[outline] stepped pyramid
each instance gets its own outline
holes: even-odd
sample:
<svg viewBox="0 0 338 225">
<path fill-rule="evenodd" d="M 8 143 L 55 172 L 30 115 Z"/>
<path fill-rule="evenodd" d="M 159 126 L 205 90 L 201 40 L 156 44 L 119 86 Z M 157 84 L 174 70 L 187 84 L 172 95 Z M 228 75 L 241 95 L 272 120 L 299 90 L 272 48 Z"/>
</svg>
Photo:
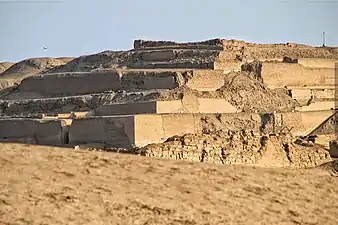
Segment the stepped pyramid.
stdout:
<svg viewBox="0 0 338 225">
<path fill-rule="evenodd" d="M 134 48 L 128 51 L 107 51 L 96 54 L 78 57 L 62 65 L 42 71 L 33 76 L 25 77 L 18 86 L 14 86 L 0 93 L 0 138 L 4 141 L 34 141 L 40 144 L 76 145 L 87 143 L 98 143 L 113 147 L 127 148 L 161 142 L 172 136 L 188 133 L 200 133 L 223 129 L 239 130 L 248 129 L 258 132 L 275 132 L 276 126 L 292 127 L 295 135 L 307 134 L 333 113 L 335 96 L 335 64 L 338 60 L 338 51 L 334 48 L 309 46 L 295 43 L 277 44 L 257 44 L 234 40 L 214 39 L 200 42 L 179 43 L 168 41 L 154 41 L 138 40 L 134 41 Z"/>
</svg>

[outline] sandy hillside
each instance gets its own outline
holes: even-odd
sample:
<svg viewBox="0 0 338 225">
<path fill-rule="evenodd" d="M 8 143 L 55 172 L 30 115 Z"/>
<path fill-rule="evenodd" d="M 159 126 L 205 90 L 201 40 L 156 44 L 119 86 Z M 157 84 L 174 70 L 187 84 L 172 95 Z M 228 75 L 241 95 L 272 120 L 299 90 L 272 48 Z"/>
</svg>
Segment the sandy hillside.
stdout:
<svg viewBox="0 0 338 225">
<path fill-rule="evenodd" d="M 67 63 L 73 59 L 70 57 L 50 58 L 44 57 L 46 58 L 32 58 L 28 59 L 15 63 L 0 63 L 0 78 L 1 76 L 0 85 L 0 90 L 14 86 L 22 81 L 24 78 L 35 75 L 42 72 L 46 72 L 56 67 L 59 67 Z"/>
<path fill-rule="evenodd" d="M 38 73 L 49 70 L 56 67 L 61 66 L 65 64 L 71 60 L 71 58 L 67 58 L 67 57 L 56 59 L 58 58 L 49 58 L 45 57 L 47 58 L 32 58 L 24 60 L 21 61 L 14 64 L 2 73 L 1 76 L 5 78 L 22 78 L 37 74 Z"/>
<path fill-rule="evenodd" d="M 0 62 L 0 74 L 6 70 L 14 64 L 15 63 L 9 62 Z"/>
<path fill-rule="evenodd" d="M 338 196 L 337 177 L 329 174 L 329 165 L 321 168 L 304 170 L 274 169 L 194 163 L 179 161 L 169 161 L 143 157 L 103 152 L 88 152 L 57 148 L 12 144 L 0 144 L 0 161 L 2 165 L 0 171 L 0 224 L 190 224 L 313 224 L 338 225 Z"/>
</svg>

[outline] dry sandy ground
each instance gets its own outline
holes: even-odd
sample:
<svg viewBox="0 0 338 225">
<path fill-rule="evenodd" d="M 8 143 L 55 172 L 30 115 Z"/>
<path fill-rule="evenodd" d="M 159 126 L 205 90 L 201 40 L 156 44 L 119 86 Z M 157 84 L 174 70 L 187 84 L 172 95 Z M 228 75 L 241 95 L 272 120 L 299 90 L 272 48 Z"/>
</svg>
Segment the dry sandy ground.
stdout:
<svg viewBox="0 0 338 225">
<path fill-rule="evenodd" d="M 338 225 L 338 178 L 321 169 L 295 170 L 259 168 L 240 166 L 227 166 L 179 161 L 169 161 L 143 157 L 103 152 L 76 151 L 68 149 L 14 144 L 0 144 L 0 224 L 149 224 L 270 224 L 305 224 Z"/>
</svg>

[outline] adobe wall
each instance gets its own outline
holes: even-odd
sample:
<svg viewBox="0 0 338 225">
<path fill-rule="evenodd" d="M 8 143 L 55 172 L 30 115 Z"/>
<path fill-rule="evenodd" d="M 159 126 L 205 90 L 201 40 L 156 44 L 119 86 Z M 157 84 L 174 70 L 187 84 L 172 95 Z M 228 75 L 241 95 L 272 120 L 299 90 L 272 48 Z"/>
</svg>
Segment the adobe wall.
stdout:
<svg viewBox="0 0 338 225">
<path fill-rule="evenodd" d="M 30 77 L 22 81 L 19 87 L 20 92 L 14 92 L 4 98 L 7 99 L 23 99 L 36 98 L 80 95 L 92 93 L 100 93 L 106 91 L 116 91 L 122 89 L 128 91 L 148 90 L 157 89 L 172 89 L 178 87 L 179 83 L 177 80 L 178 72 L 172 71 L 106 71 L 102 72 L 96 72 L 61 74 L 53 74 Z"/>
<path fill-rule="evenodd" d="M 333 101 L 316 101 L 312 103 L 309 105 L 300 107 L 296 107 L 295 110 L 300 111 L 314 111 L 327 110 L 331 110 L 337 108 L 338 104 L 338 102 L 336 102 L 332 100 Z"/>
<path fill-rule="evenodd" d="M 184 84 L 193 89 L 201 91 L 214 91 L 218 89 L 224 85 L 225 70 L 199 69 L 201 70 L 193 70 L 171 71 L 156 71 L 158 72 L 150 71 L 127 71 L 122 73 L 121 82 L 121 88 L 127 91 L 130 90 L 140 90 L 163 89 L 172 89 L 180 86 Z"/>
<path fill-rule="evenodd" d="M 275 136 L 255 134 L 247 130 L 236 132 L 219 131 L 206 134 L 186 134 L 182 136 L 176 136 L 163 143 L 147 145 L 139 149 L 139 153 L 144 156 L 151 157 L 157 157 L 167 159 L 196 161 L 205 163 L 253 165 L 256 166 L 290 167 L 297 168 L 311 167 L 325 163 L 332 160 L 328 151 L 316 146 L 311 147 L 303 146 L 293 143 L 294 139 L 288 135 Z"/>
<path fill-rule="evenodd" d="M 261 124 L 261 119 L 259 115 L 255 114 L 160 114 L 140 114 L 142 115 L 96 117 L 81 119 L 74 119 L 69 129 L 69 140 L 71 145 L 76 145 L 90 143 L 103 143 L 111 147 L 119 147 L 128 148 L 132 146 L 143 146 L 152 143 L 157 143 L 165 141 L 166 139 L 175 135 L 182 135 L 186 133 L 194 133 L 209 132 L 222 129 L 228 130 L 229 129 L 235 130 L 248 129 L 259 132 Z"/>
<path fill-rule="evenodd" d="M 135 69 L 168 69 L 166 70 L 175 69 L 213 69 L 214 67 L 214 62 L 212 61 L 204 61 L 206 60 L 196 61 L 192 60 L 190 61 L 176 60 L 178 61 L 173 60 L 175 61 L 161 62 L 147 61 L 135 62 L 129 65 L 128 64 L 128 68 Z"/>
<path fill-rule="evenodd" d="M 90 93 L 94 93 L 103 92 L 109 90 L 117 90 L 121 88 L 120 79 L 120 75 L 115 71 L 110 72 L 101 72 L 87 73 L 55 74 L 34 76 L 24 79 L 21 83 L 19 87 L 20 92 L 33 92 L 41 94 L 45 96 L 65 96 L 78 95 Z"/>
<path fill-rule="evenodd" d="M 314 99 L 334 99 L 336 95 L 336 92 L 335 87 L 331 86 L 318 86 L 318 88 L 311 87 L 307 88 L 305 87 L 301 88 L 301 87 L 288 88 L 291 94 L 291 97 L 297 100 L 309 100 L 312 95 Z"/>
<path fill-rule="evenodd" d="M 336 134 L 316 134 L 317 138 L 316 136 L 315 143 L 320 145 L 324 147 L 325 149 L 330 150 L 330 141 L 335 140 L 336 136 Z M 334 157 L 332 154 L 331 157 Z"/>
<path fill-rule="evenodd" d="M 310 134 L 319 135 L 327 135 L 331 134 L 336 135 L 338 134 L 338 111 L 335 111 L 334 114 L 333 114 L 313 130 L 312 130 Z M 334 137 L 331 138 L 334 139 Z"/>
<path fill-rule="evenodd" d="M 180 113 L 184 112 L 182 101 L 180 98 L 179 100 L 161 101 L 156 101 L 156 113 L 160 114 L 169 113 Z"/>
<path fill-rule="evenodd" d="M 315 111 L 305 112 L 301 112 L 302 117 L 301 119 L 304 129 L 299 130 L 303 133 L 309 134 L 311 132 L 323 122 L 332 115 L 335 111 L 333 110 L 329 110 L 325 111 Z"/>
<path fill-rule="evenodd" d="M 121 99 L 129 101 L 138 100 L 144 97 L 144 93 L 143 92 L 129 94 L 128 96 L 124 96 L 124 93 L 103 93 L 79 96 L 62 97 L 52 98 L 37 99 L 15 100 L 0 100 L 0 115 L 13 116 L 19 116 L 17 115 L 25 116 L 38 115 L 43 113 L 48 114 L 54 114 L 52 115 L 74 112 L 77 114 L 82 113 L 82 114 L 103 105 L 116 103 L 121 101 Z"/>
<path fill-rule="evenodd" d="M 194 71 L 190 71 L 183 73 L 183 75 L 185 79 L 185 84 L 192 89 L 194 89 L 200 91 L 214 91 L 220 88 L 224 85 L 224 81 L 226 74 L 227 73 L 223 70 L 192 70 Z"/>
<path fill-rule="evenodd" d="M 3 98 L 8 99 L 42 98 L 83 95 L 93 93 L 99 93 L 107 91 L 115 91 L 123 89 L 128 92 L 133 91 L 137 91 L 159 89 L 173 89 L 185 84 L 189 87 L 201 91 L 213 91 L 223 86 L 224 84 L 225 70 L 219 70 L 206 69 L 198 70 L 189 70 L 185 69 L 178 72 L 176 67 L 174 71 L 137 71 L 133 70 L 119 71 L 110 71 L 86 73 L 54 74 L 34 76 L 24 79 L 19 86 L 19 92 L 13 92 Z"/>
<path fill-rule="evenodd" d="M 213 69 L 216 70 L 224 70 L 224 73 L 228 73 L 233 71 L 237 72 L 241 71 L 241 67 L 242 63 L 241 61 L 229 60 L 218 60 L 213 63 Z"/>
<path fill-rule="evenodd" d="M 103 103 L 99 101 L 97 97 L 89 96 L 84 97 L 82 96 L 78 96 L 76 97 L 55 98 L 41 99 L 22 100 L 18 100 L 0 101 L 0 114 L 7 115 L 24 115 L 46 113 L 68 113 L 72 111 L 87 111 L 100 105 Z"/>
<path fill-rule="evenodd" d="M 170 48 L 188 48 L 209 49 L 223 49 L 222 46 L 223 44 L 221 39 L 214 39 L 210 40 L 195 42 L 190 42 L 182 43 L 171 41 L 162 41 L 142 40 L 134 40 L 134 49 L 150 49 L 155 48 L 159 49 L 163 48 L 167 49 Z"/>
<path fill-rule="evenodd" d="M 198 106 L 198 113 L 234 113 L 237 112 L 237 109 L 224 99 L 220 99 L 204 98 L 198 98 L 199 108 Z M 193 113 L 197 113 L 197 112 L 191 112 Z"/>
<path fill-rule="evenodd" d="M 164 50 L 160 51 L 149 51 L 137 52 L 139 53 L 138 56 L 139 56 L 141 60 L 148 61 L 167 61 L 174 60 L 176 57 L 175 50 Z"/>
<path fill-rule="evenodd" d="M 338 61 L 337 59 L 333 59 L 315 58 L 299 58 L 297 63 L 305 67 L 314 68 L 331 68 L 331 69 L 335 68 L 335 63 L 338 63 Z"/>
<path fill-rule="evenodd" d="M 225 130 L 231 129 L 232 130 L 239 130 L 246 129 L 253 130 L 256 132 L 260 132 L 261 122 L 261 118 L 258 114 L 243 113 L 239 114 L 179 114 L 145 115 L 135 115 L 135 146 L 143 146 L 152 143 L 160 143 L 175 135 L 182 135 L 188 133 L 206 133 L 222 129 Z M 155 132 L 144 132 L 147 130 L 152 130 Z"/>
<path fill-rule="evenodd" d="M 295 112 L 277 113 L 276 127 L 276 131 L 283 128 L 283 127 L 287 127 L 288 129 L 292 129 L 291 131 L 294 135 L 298 136 L 302 136 L 307 135 L 333 114 L 334 110 L 327 110 L 325 111 L 315 111 L 299 112 Z"/>
<path fill-rule="evenodd" d="M 141 90 L 162 89 L 172 89 L 178 87 L 179 83 L 177 81 L 178 72 L 170 71 L 156 71 L 158 72 L 152 71 L 123 71 L 125 72 L 120 72 L 121 76 L 121 88 L 127 91 L 132 90 L 136 91 L 137 90 Z"/>
<path fill-rule="evenodd" d="M 94 109 L 94 115 L 98 116 L 121 115 L 147 114 L 182 113 L 234 113 L 238 110 L 227 101 L 223 99 L 203 98 L 198 98 L 195 96 L 184 96 L 182 100 L 155 101 L 145 102 L 137 102 L 120 104 L 116 104 L 104 105 Z"/>
<path fill-rule="evenodd" d="M 213 39 L 209 40 L 196 42 L 188 42 L 182 43 L 171 41 L 161 41 L 139 40 L 134 40 L 134 49 L 157 49 L 155 50 L 164 49 L 208 49 L 223 50 L 227 54 L 233 59 L 237 56 L 243 59 L 249 60 L 254 59 L 270 59 L 282 58 L 286 56 L 293 58 L 322 58 L 337 59 L 338 55 L 328 48 L 315 47 L 294 43 L 268 44 L 261 44 L 251 43 L 239 40 Z"/>
<path fill-rule="evenodd" d="M 108 146 L 126 148 L 130 148 L 135 141 L 134 130 L 134 116 L 119 116 L 115 117 L 112 116 L 108 117 L 100 117 L 92 118 L 76 119 L 72 121 L 72 124 L 69 129 L 69 143 L 72 145 L 76 145 L 90 143 L 103 143 Z"/>
<path fill-rule="evenodd" d="M 334 59 L 338 59 L 338 54 L 333 52 L 326 48 L 307 46 L 302 46 L 298 44 L 294 44 L 294 46 L 287 44 L 248 44 L 244 47 L 243 54 L 246 59 L 252 59 L 259 60 L 263 59 L 266 60 L 270 60 L 287 57 L 295 59 L 306 58 L 321 58 Z"/>
<path fill-rule="evenodd" d="M 254 113 L 213 114 L 174 114 L 152 115 L 139 115 L 135 116 L 135 126 L 138 130 L 135 133 L 136 141 L 135 145 L 144 145 L 148 143 L 157 143 L 165 141 L 168 138 L 175 135 L 182 135 L 188 133 L 208 133 L 220 130 L 229 130 L 238 131 L 243 129 L 248 130 L 258 133 L 262 131 L 266 133 L 279 132 L 283 127 L 292 128 L 291 133 L 297 136 L 303 136 L 308 134 L 330 116 L 332 115 L 333 111 L 327 110 L 329 111 L 308 112 L 277 113 L 277 117 L 281 118 L 281 122 L 276 118 L 271 118 L 271 120 L 265 121 L 263 117 Z M 153 134 L 149 134 L 143 130 L 153 130 L 157 131 Z"/>
<path fill-rule="evenodd" d="M 48 121 L 39 120 L 33 119 L 0 119 L 0 141 L 10 141 L 17 142 L 15 141 L 24 142 L 30 142 L 35 144 L 58 145 L 63 144 L 62 135 L 61 121 L 54 120 Z"/>
<path fill-rule="evenodd" d="M 277 133 L 282 131 L 287 132 L 284 128 L 290 129 L 292 134 L 305 136 L 317 127 L 333 113 L 332 111 L 319 111 L 317 112 L 301 112 L 277 113 L 269 118 L 255 113 L 239 113 L 219 114 L 215 113 L 211 114 L 206 113 L 202 114 L 198 113 L 162 114 L 144 114 L 124 116 L 113 116 L 95 117 L 77 120 L 74 120 L 69 130 L 70 134 L 70 144 L 75 145 L 89 143 L 104 143 L 109 146 L 114 147 L 143 146 L 152 143 L 160 143 L 175 135 L 182 135 L 188 133 L 208 133 L 223 130 L 239 131 L 244 129 L 253 131 L 255 133 Z"/>
<path fill-rule="evenodd" d="M 205 60 L 213 60 L 218 56 L 219 52 L 218 50 L 202 49 L 181 49 L 177 48 L 179 49 L 163 49 L 141 50 L 133 51 L 133 57 L 135 62 L 139 61 L 142 62 L 159 62 L 184 61 L 193 61 L 194 59 Z"/>
<path fill-rule="evenodd" d="M 263 62 L 262 65 L 262 70 L 261 75 L 265 84 L 270 88 L 282 88 L 285 86 L 300 86 L 298 87 L 307 86 L 321 86 L 325 85 L 330 86 L 335 86 L 335 73 L 334 69 L 328 68 L 306 68 L 301 65 L 294 63 L 271 63 Z"/>
<path fill-rule="evenodd" d="M 138 102 L 132 103 L 118 104 L 104 105 L 94 109 L 94 115 L 97 116 L 121 115 L 145 114 L 152 113 L 157 113 L 156 106 L 156 101 L 153 101 L 149 102 Z"/>
</svg>

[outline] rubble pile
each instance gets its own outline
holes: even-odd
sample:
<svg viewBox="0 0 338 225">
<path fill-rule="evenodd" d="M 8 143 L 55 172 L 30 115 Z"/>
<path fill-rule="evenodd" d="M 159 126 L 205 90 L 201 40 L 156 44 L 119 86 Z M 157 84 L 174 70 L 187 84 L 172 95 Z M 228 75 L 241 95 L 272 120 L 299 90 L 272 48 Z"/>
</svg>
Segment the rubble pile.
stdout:
<svg viewBox="0 0 338 225">
<path fill-rule="evenodd" d="M 246 130 L 240 131 L 220 131 L 207 134 L 188 134 L 181 136 L 177 136 L 170 138 L 164 143 L 148 145 L 139 149 L 140 154 L 150 157 L 155 157 L 168 159 L 185 160 L 225 164 L 241 164 L 272 167 L 284 167 L 303 168 L 316 166 L 330 161 L 331 157 L 327 151 L 319 146 L 315 145 L 301 145 L 294 143 L 296 139 L 289 134 L 267 135 L 262 135 Z"/>
</svg>

